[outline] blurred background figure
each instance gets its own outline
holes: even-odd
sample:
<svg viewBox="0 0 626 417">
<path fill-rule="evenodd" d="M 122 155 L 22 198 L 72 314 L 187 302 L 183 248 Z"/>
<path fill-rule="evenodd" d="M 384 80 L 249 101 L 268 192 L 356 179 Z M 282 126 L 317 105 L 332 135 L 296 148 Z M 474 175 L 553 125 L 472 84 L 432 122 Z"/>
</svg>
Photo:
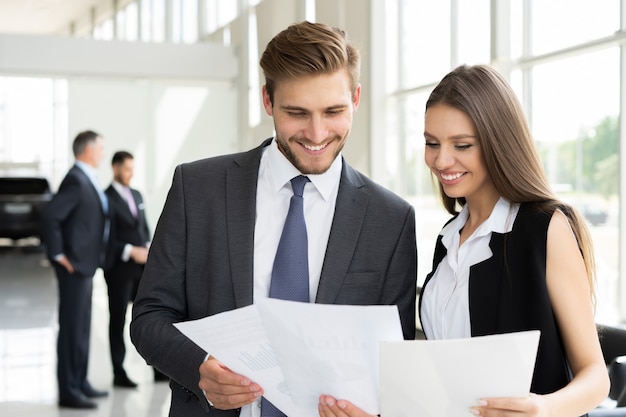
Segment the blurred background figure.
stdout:
<svg viewBox="0 0 626 417">
<path fill-rule="evenodd" d="M 57 350 L 57 372 L 59 395 L 59 406 L 73 408 L 96 408 L 97 404 L 89 399 L 107 396 L 107 392 L 94 389 L 87 380 L 87 368 L 89 356 L 93 281 L 93 276 L 98 267 L 104 267 L 105 260 L 110 258 L 107 254 L 110 226 L 108 201 L 97 180 L 97 169 L 104 155 L 104 139 L 96 132 L 88 130 L 78 134 L 73 143 L 73 151 L 76 161 L 62 181 L 56 194 L 46 207 L 42 219 L 42 237 L 47 249 L 47 253 L 58 279 L 59 289 L 59 324 Z"/>
<path fill-rule="evenodd" d="M 129 378 L 123 366 L 126 351 L 124 339 L 125 318 L 129 302 L 134 300 L 140 278 L 147 259 L 150 240 L 150 232 L 145 215 L 143 198 L 140 192 L 130 188 L 130 182 L 134 173 L 134 158 L 132 154 L 126 151 L 118 151 L 113 156 L 112 161 L 113 181 L 105 192 L 112 208 L 113 216 L 113 256 L 109 267 L 105 269 L 104 274 L 108 289 L 110 319 L 109 324 L 109 341 L 114 377 L 113 386 L 133 388 L 138 385 Z"/>
</svg>

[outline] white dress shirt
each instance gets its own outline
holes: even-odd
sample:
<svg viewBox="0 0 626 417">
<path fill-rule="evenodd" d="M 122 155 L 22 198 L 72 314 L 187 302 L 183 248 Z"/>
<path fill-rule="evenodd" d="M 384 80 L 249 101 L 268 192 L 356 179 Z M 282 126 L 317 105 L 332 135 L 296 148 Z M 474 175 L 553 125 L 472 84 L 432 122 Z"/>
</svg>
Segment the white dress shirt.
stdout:
<svg viewBox="0 0 626 417">
<path fill-rule="evenodd" d="M 254 239 L 254 283 L 253 298 L 255 302 L 268 296 L 274 259 L 293 193 L 290 182 L 292 178 L 302 174 L 282 155 L 274 140 L 265 149 L 260 162 L 256 200 L 256 217 Z M 306 175 L 311 180 L 306 185 L 303 193 L 305 222 L 307 227 L 310 301 L 314 303 L 316 295 L 334 214 L 342 167 L 342 158 L 339 154 L 328 170 L 320 175 Z M 242 408 L 240 417 L 260 417 L 260 399 Z"/>
<path fill-rule="evenodd" d="M 102 189 L 99 184 L 98 177 L 98 173 L 97 169 L 90 165 L 82 161 L 76 160 L 75 165 L 79 168 L 85 173 L 96 190 L 101 200 L 103 207 L 103 212 L 108 212 L 108 200 Z"/>
<path fill-rule="evenodd" d="M 519 209 L 519 204 L 512 204 L 500 197 L 488 219 L 484 221 L 459 248 L 460 232 L 467 220 L 469 214 L 466 205 L 455 219 L 445 226 L 441 232 L 443 245 L 447 248 L 447 254 L 438 265 L 433 277 L 425 288 L 422 295 L 421 318 L 423 329 L 428 339 L 446 339 L 471 337 L 471 328 L 469 306 L 469 283 L 470 267 L 490 258 L 493 254 L 489 246 L 492 232 L 507 233 L 511 230 Z"/>
</svg>

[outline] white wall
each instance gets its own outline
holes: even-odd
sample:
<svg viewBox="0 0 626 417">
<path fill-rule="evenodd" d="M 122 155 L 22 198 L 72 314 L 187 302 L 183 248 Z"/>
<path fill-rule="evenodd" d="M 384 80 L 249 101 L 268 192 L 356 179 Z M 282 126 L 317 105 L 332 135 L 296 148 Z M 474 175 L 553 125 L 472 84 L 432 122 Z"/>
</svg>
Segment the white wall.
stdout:
<svg viewBox="0 0 626 417">
<path fill-rule="evenodd" d="M 130 77 L 163 79 L 218 80 L 233 80 L 237 73 L 237 61 L 232 48 L 218 44 L 206 42 L 191 44 L 157 43 L 114 41 L 102 41 L 90 39 L 53 36 L 19 35 L 0 34 L 0 73 L 54 76 L 63 76 Z"/>
<path fill-rule="evenodd" d="M 143 192 L 149 222 L 153 231 L 170 186 L 174 168 L 177 164 L 215 155 L 237 151 L 236 88 L 229 82 L 180 82 L 151 80 L 69 79 L 68 94 L 69 120 L 68 129 L 71 140 L 79 132 L 86 129 L 95 130 L 104 137 L 106 156 L 101 165 L 99 177 L 102 186 L 106 187 L 112 179 L 110 161 L 114 151 L 127 150 L 135 155 L 135 176 L 131 184 Z"/>
</svg>

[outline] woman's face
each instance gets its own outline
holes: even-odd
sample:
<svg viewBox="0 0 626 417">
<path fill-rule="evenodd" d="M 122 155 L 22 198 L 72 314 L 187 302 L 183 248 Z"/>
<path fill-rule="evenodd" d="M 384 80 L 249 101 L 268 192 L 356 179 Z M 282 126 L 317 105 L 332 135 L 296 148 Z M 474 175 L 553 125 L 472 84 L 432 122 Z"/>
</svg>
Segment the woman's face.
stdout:
<svg viewBox="0 0 626 417">
<path fill-rule="evenodd" d="M 425 120 L 425 162 L 442 185 L 446 196 L 453 198 L 465 198 L 467 202 L 486 193 L 492 194 L 495 189 L 487 170 L 474 123 L 466 113 L 448 105 L 442 104 L 435 104 L 426 111 Z"/>
</svg>

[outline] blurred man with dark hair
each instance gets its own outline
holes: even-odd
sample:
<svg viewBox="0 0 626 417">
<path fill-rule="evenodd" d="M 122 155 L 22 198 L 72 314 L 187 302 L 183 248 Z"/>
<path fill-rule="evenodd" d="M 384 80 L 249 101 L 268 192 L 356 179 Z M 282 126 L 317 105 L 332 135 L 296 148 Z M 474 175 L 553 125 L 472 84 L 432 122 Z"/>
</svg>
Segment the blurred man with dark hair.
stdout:
<svg viewBox="0 0 626 417">
<path fill-rule="evenodd" d="M 139 282 L 147 259 L 150 236 L 150 232 L 145 215 L 143 198 L 138 190 L 130 188 L 130 182 L 134 173 L 134 158 L 132 154 L 126 151 L 117 151 L 112 158 L 113 181 L 105 192 L 113 209 L 114 245 L 113 257 L 109 267 L 105 269 L 104 273 L 108 289 L 110 320 L 109 327 L 109 338 L 114 377 L 113 382 L 114 386 L 132 388 L 138 385 L 128 377 L 123 365 L 126 351 L 124 337 L 125 318 L 128 304 L 134 300 Z"/>
</svg>

